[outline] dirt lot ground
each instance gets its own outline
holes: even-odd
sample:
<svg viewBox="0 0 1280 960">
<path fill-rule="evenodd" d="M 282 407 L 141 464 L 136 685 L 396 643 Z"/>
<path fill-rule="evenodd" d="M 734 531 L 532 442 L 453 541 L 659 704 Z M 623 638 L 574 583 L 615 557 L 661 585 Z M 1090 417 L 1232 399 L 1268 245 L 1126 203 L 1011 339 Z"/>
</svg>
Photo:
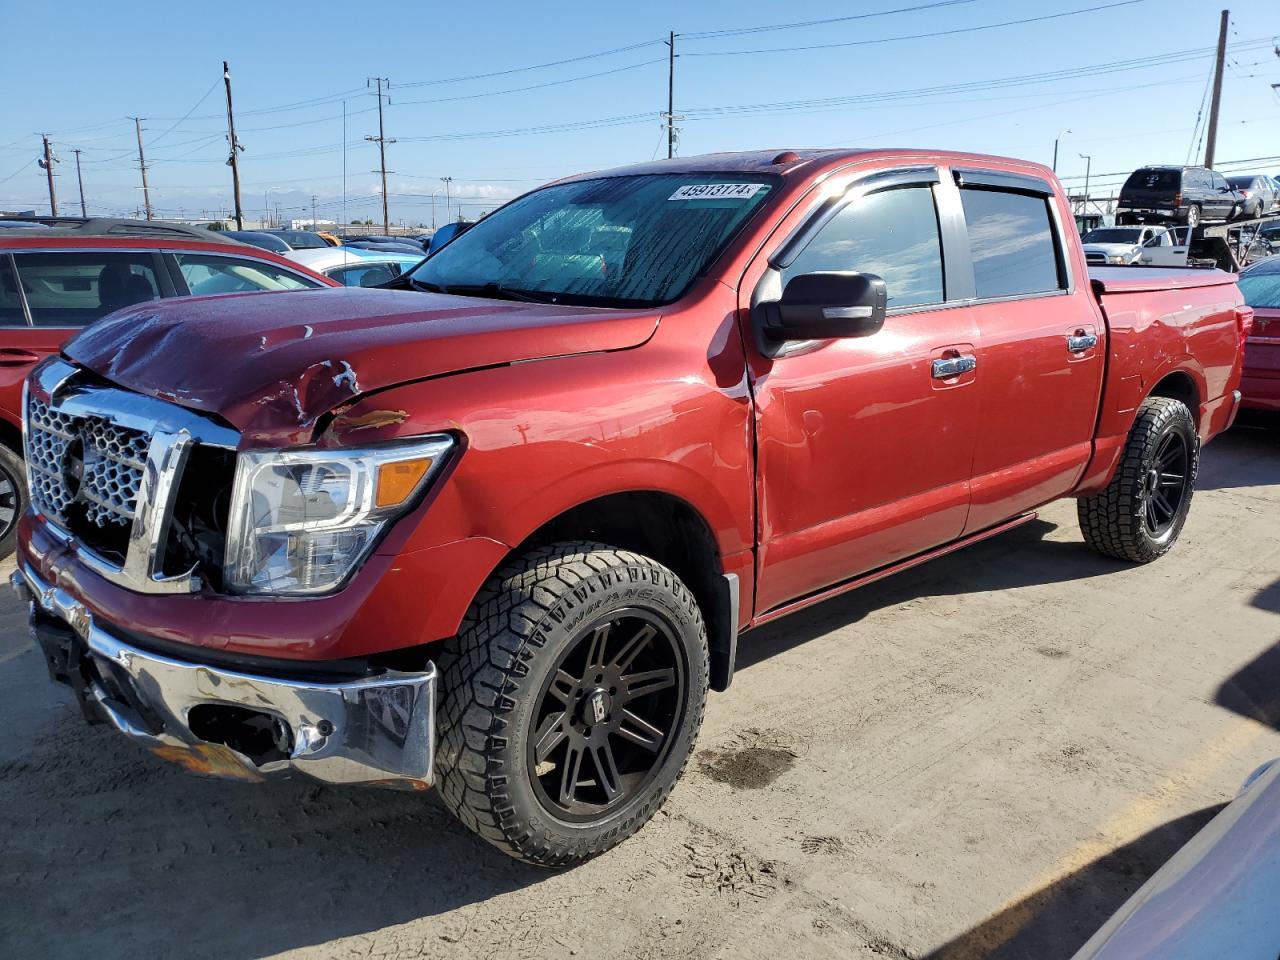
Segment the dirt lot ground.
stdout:
<svg viewBox="0 0 1280 960">
<path fill-rule="evenodd" d="M 0 954 L 12 958 L 129 957 L 693 957 L 1066 957 L 1155 869 L 1229 798 L 1253 766 L 1280 753 L 1280 431 L 1237 430 L 1208 448 L 1189 524 L 1173 554 L 1138 569 L 1099 558 L 1083 547 L 1070 502 L 1055 504 L 1022 529 L 744 637 L 740 671 L 730 694 L 713 698 L 696 759 L 666 808 L 637 838 L 579 870 L 558 874 L 520 866 L 462 832 L 431 798 L 291 784 L 252 787 L 194 779 L 84 723 L 47 680 L 7 589 L 0 612 Z"/>
</svg>

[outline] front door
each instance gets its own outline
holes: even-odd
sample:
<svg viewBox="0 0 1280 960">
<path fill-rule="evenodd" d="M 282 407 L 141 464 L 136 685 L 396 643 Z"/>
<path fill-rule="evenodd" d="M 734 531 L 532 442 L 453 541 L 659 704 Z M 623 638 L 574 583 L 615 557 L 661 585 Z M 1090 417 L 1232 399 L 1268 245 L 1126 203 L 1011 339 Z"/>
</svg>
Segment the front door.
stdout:
<svg viewBox="0 0 1280 960">
<path fill-rule="evenodd" d="M 977 390 L 982 371 L 967 368 L 979 345 L 971 310 L 949 307 L 936 199 L 937 170 L 925 169 L 869 178 L 823 208 L 780 250 L 769 252 L 774 261 L 745 292 L 756 299 L 776 299 L 790 278 L 810 272 L 849 271 L 877 274 L 887 282 L 888 318 L 881 331 L 861 338 L 781 344 L 765 342 L 755 328 L 747 333 L 751 382 L 756 403 L 758 534 L 757 614 L 959 537 L 964 526 L 969 502 L 968 482 L 977 418 Z"/>
</svg>

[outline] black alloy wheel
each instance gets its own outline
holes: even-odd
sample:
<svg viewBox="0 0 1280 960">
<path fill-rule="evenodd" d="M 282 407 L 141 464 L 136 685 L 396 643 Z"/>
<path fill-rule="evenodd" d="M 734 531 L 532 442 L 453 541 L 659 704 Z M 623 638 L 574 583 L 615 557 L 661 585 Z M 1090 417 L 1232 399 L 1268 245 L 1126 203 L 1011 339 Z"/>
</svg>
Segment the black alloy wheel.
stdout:
<svg viewBox="0 0 1280 960">
<path fill-rule="evenodd" d="M 1171 432 L 1164 437 L 1157 448 L 1146 477 L 1145 508 L 1145 521 L 1148 531 L 1153 538 L 1159 539 L 1169 532 L 1178 516 L 1184 499 L 1190 486 L 1190 453 L 1185 438 L 1181 433 Z"/>
<path fill-rule="evenodd" d="M 611 611 L 584 629 L 567 647 L 539 695 L 534 717 L 534 732 L 528 741 L 528 766 L 538 800 L 553 817 L 570 822 L 592 821 L 647 789 L 664 761 L 674 730 L 678 728 L 683 713 L 686 665 L 673 625 L 651 610 L 625 608 Z"/>
</svg>

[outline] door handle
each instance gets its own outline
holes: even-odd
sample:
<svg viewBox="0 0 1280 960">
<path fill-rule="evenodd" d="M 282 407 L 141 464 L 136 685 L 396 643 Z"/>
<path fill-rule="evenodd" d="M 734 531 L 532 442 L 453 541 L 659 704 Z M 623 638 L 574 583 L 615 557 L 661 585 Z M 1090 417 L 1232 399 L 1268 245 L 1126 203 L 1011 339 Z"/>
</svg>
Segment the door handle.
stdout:
<svg viewBox="0 0 1280 960">
<path fill-rule="evenodd" d="M 39 361 L 40 356 L 30 351 L 14 348 L 0 348 L 0 367 L 13 367 L 29 365 Z"/>
<path fill-rule="evenodd" d="M 936 359 L 932 360 L 932 377 L 936 379 L 947 379 L 975 370 L 977 365 L 977 357 L 972 354 L 962 354 L 956 356 Z"/>
<path fill-rule="evenodd" d="M 1097 345 L 1098 339 L 1097 334 L 1085 334 L 1081 332 L 1067 337 L 1067 347 L 1070 353 L 1081 353 L 1093 348 Z"/>
</svg>

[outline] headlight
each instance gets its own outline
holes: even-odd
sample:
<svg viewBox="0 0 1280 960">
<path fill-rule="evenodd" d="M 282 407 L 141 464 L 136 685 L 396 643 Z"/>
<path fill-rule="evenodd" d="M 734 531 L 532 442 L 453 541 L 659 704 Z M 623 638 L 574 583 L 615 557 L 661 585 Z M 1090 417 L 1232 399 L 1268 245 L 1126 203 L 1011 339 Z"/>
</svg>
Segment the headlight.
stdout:
<svg viewBox="0 0 1280 960">
<path fill-rule="evenodd" d="M 1122 255 L 1114 255 L 1106 257 L 1108 264 L 1124 265 L 1129 262 L 1129 258 Z"/>
<path fill-rule="evenodd" d="M 445 461 L 455 442 L 447 436 L 432 436 L 409 442 L 352 450 L 283 450 L 244 452 L 238 455 L 231 503 L 224 575 L 225 587 L 236 593 L 313 594 L 336 589 L 367 555 L 383 529 L 412 506 Z"/>
</svg>

